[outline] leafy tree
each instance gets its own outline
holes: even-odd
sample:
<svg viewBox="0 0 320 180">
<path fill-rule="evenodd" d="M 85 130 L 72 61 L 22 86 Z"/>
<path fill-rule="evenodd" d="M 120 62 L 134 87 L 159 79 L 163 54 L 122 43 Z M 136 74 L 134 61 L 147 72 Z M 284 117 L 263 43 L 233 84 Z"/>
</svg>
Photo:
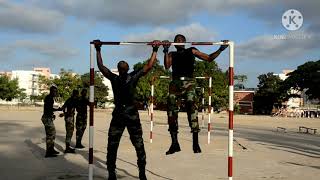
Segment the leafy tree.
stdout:
<svg viewBox="0 0 320 180">
<path fill-rule="evenodd" d="M 17 79 L 11 80 L 6 76 L 0 76 L 0 99 L 7 100 L 5 101 L 10 101 L 15 98 L 18 98 L 24 95 L 26 93 L 22 92 L 26 90 L 24 89 L 20 89 L 18 85 L 18 81 Z"/>
<path fill-rule="evenodd" d="M 316 61 L 311 61 L 307 62 L 302 65 L 298 66 L 298 68 L 294 71 L 288 74 L 289 76 L 284 82 L 284 83 L 283 87 L 284 91 L 291 92 L 290 89 L 292 88 L 296 90 L 302 91 L 306 88 L 306 96 L 307 94 L 310 99 L 316 99 L 320 100 L 320 60 Z M 288 94 L 291 95 L 295 95 L 293 94 Z"/>
<path fill-rule="evenodd" d="M 94 85 L 95 83 L 95 93 L 94 91 L 95 98 L 95 102 L 96 102 L 101 105 L 107 102 L 108 91 L 108 87 L 103 84 L 103 75 L 97 71 L 95 73 Z M 87 89 L 89 94 L 90 80 L 90 73 L 86 73 L 82 75 L 81 74 L 81 79 L 82 87 Z"/>
<path fill-rule="evenodd" d="M 165 70 L 163 66 L 159 64 L 159 61 L 157 61 L 151 71 L 145 76 L 140 79 L 137 85 L 136 90 L 136 97 L 137 101 L 141 102 L 145 102 L 150 100 L 151 94 L 151 82 L 153 78 L 153 77 L 157 77 L 154 80 L 154 88 L 155 86 L 154 93 L 154 103 L 158 108 L 162 109 L 166 103 L 167 96 L 168 92 L 169 80 L 165 79 L 159 79 L 160 76 L 170 76 L 170 72 L 167 70 Z M 134 65 L 134 70 L 136 70 L 142 68 L 147 62 L 147 60 L 142 63 L 140 62 Z"/>
<path fill-rule="evenodd" d="M 282 83 L 283 81 L 277 76 L 270 72 L 270 73 L 259 75 L 258 78 L 259 80 L 258 89 L 254 97 L 254 108 L 253 110 L 255 114 L 271 114 L 273 107 L 281 107 L 281 105 L 283 101 L 286 96 L 286 92 L 282 92 Z"/>
<path fill-rule="evenodd" d="M 212 106 L 215 111 L 219 111 L 226 108 L 228 101 L 228 83 L 226 73 L 222 72 L 222 70 L 220 69 L 215 61 L 208 63 L 210 62 L 204 61 L 196 61 L 194 75 L 197 77 L 212 77 Z M 205 89 L 205 103 L 208 104 L 208 91 L 209 87 L 207 79 L 198 79 L 197 82 L 197 86 L 204 87 Z"/>
<path fill-rule="evenodd" d="M 70 70 L 67 71 L 63 69 L 61 69 L 59 75 L 60 76 L 53 79 L 48 79 L 42 76 L 40 76 L 39 81 L 39 86 L 41 87 L 40 91 L 42 95 L 39 96 L 42 97 L 43 97 L 49 93 L 48 89 L 53 85 L 56 85 L 58 89 L 58 92 L 61 98 L 59 98 L 63 101 L 66 101 L 71 95 L 73 90 L 76 89 L 80 89 L 81 87 L 81 81 L 80 76 L 74 73 Z"/>
<path fill-rule="evenodd" d="M 245 75 L 235 75 L 234 77 L 235 83 L 234 88 L 237 89 L 245 89 L 244 83 L 247 81 L 247 76 Z"/>
</svg>

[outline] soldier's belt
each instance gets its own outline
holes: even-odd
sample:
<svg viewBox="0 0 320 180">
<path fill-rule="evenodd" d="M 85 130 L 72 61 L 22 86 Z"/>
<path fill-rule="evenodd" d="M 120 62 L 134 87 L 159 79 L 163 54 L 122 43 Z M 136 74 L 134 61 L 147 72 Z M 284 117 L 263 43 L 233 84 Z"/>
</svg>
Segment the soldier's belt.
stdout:
<svg viewBox="0 0 320 180">
<path fill-rule="evenodd" d="M 185 77 L 175 77 L 172 79 L 176 80 L 189 81 L 193 81 L 194 79 L 195 78 Z"/>
</svg>

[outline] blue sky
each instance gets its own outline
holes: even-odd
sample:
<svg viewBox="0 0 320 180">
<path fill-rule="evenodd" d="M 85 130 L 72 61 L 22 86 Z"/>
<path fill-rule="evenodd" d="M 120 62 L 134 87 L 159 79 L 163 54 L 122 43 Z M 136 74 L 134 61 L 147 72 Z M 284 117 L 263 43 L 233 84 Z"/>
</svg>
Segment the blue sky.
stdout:
<svg viewBox="0 0 320 180">
<path fill-rule="evenodd" d="M 7 71 L 20 69 L 30 70 L 34 67 L 50 67 L 54 73 L 58 73 L 60 68 L 71 69 L 78 73 L 84 73 L 89 71 L 89 42 L 94 39 L 99 39 L 107 41 L 147 41 L 155 39 L 172 39 L 176 33 L 184 33 L 189 41 L 219 41 L 223 39 L 229 39 L 236 43 L 235 52 L 235 73 L 248 75 L 247 87 L 254 87 L 258 84 L 257 75 L 269 72 L 279 73 L 284 69 L 294 69 L 307 61 L 320 59 L 320 36 L 319 32 L 320 28 L 319 14 L 320 0 L 307 0 L 303 1 L 297 0 L 268 1 L 256 0 L 218 0 L 214 1 L 206 0 L 163 0 L 159 1 L 143 0 L 94 0 L 90 1 L 84 0 L 58 0 L 54 1 L 36 0 L 25 1 L 21 0 L 0 0 L 0 71 Z M 149 57 L 151 52 L 151 47 L 116 46 L 112 47 L 108 46 L 103 48 L 104 63 L 110 68 L 114 68 L 118 60 L 125 59 L 132 65 Z M 281 22 L 282 14 L 289 9 L 297 9 L 303 14 L 304 23 L 298 31 L 288 31 L 283 27 Z M 216 60 L 221 70 L 226 70 L 228 66 L 228 52 L 226 51 Z M 291 33 L 308 36 L 303 39 L 290 39 L 284 40 L 274 39 L 274 35 L 287 35 Z M 218 47 L 210 46 L 198 48 L 202 51 L 208 53 L 215 51 Z M 158 53 L 158 58 L 162 61 L 162 53 Z"/>
</svg>

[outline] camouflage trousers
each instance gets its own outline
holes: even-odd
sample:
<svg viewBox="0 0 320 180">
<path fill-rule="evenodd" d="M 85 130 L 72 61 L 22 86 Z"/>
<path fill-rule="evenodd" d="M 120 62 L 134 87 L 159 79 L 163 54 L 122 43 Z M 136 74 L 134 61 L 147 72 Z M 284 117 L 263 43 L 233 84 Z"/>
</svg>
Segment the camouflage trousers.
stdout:
<svg viewBox="0 0 320 180">
<path fill-rule="evenodd" d="M 168 119 L 169 131 L 172 132 L 178 132 L 178 115 L 180 104 L 181 106 L 182 99 L 184 99 L 188 119 L 189 127 L 191 128 L 191 132 L 199 132 L 200 130 L 198 120 L 198 111 L 196 94 L 195 89 L 195 85 L 194 81 L 188 80 L 172 80 L 169 85 L 169 94 L 167 100 L 167 111 Z"/>
<path fill-rule="evenodd" d="M 108 135 L 107 158 L 107 170 L 111 171 L 115 170 L 116 166 L 117 152 L 119 145 L 120 140 L 125 128 L 127 127 L 128 132 L 130 136 L 130 139 L 136 151 L 137 159 L 137 164 L 140 169 L 144 169 L 146 165 L 146 155 L 142 136 L 143 134 L 138 111 L 134 105 L 129 107 L 116 107 L 112 113 L 113 117 L 110 124 Z"/>
<path fill-rule="evenodd" d="M 42 116 L 41 120 L 44 125 L 45 129 L 46 137 L 46 148 L 49 149 L 54 147 L 54 144 L 56 132 L 55 127 L 53 121 L 54 121 L 54 117 L 50 117 Z"/>
<path fill-rule="evenodd" d="M 74 116 L 68 116 L 66 117 L 65 115 L 65 121 L 66 137 L 65 142 L 70 144 L 71 143 L 72 135 L 73 137 L 74 127 Z"/>
<path fill-rule="evenodd" d="M 76 120 L 76 138 L 77 142 L 81 142 L 84 132 L 87 126 L 87 114 L 81 114 L 77 113 Z"/>
</svg>

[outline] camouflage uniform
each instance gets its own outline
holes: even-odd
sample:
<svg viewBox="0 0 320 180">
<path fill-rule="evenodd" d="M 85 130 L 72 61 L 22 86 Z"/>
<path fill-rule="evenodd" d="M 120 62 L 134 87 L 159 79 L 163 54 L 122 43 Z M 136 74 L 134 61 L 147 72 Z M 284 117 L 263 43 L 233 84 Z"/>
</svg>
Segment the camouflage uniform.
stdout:
<svg viewBox="0 0 320 180">
<path fill-rule="evenodd" d="M 200 130 L 198 120 L 198 113 L 197 100 L 195 90 L 195 85 L 194 81 L 190 79 L 186 80 L 183 80 L 175 79 L 170 82 L 169 87 L 169 95 L 167 101 L 167 110 L 169 129 L 170 132 L 178 132 L 178 117 L 179 107 L 181 103 L 181 99 L 184 99 L 185 101 L 186 108 L 187 112 L 189 125 L 191 129 L 191 132 L 199 132 Z"/>
<path fill-rule="evenodd" d="M 130 139 L 132 143 L 135 148 L 138 159 L 137 162 L 138 167 L 144 169 L 146 165 L 146 155 L 144 147 L 143 139 L 142 137 L 143 133 L 141 125 L 137 108 L 134 106 L 130 106 L 126 107 L 116 107 L 112 113 L 113 117 L 111 121 L 108 134 L 107 161 L 107 166 L 108 170 L 115 170 L 116 166 L 117 151 L 121 137 L 126 126 L 130 135 Z"/>
<path fill-rule="evenodd" d="M 65 142 L 70 144 L 71 143 L 72 135 L 73 137 L 74 127 L 74 116 L 67 116 L 65 117 L 65 121 L 66 137 Z"/>
<path fill-rule="evenodd" d="M 77 99 L 70 97 L 65 103 L 62 108 L 63 109 L 67 109 L 64 115 L 65 122 L 66 136 L 65 142 L 69 145 L 71 143 L 72 135 L 73 137 L 74 127 L 74 120 L 75 110 L 77 102 Z"/>
<path fill-rule="evenodd" d="M 172 143 L 169 149 L 166 153 L 166 155 L 181 151 L 177 136 L 178 132 L 178 117 L 179 107 L 183 98 L 185 100 L 184 104 L 186 108 L 189 126 L 193 135 L 193 149 L 194 153 L 200 153 L 201 151 L 200 147 L 198 143 L 198 134 L 200 130 L 198 120 L 198 113 L 197 100 L 195 88 L 195 83 L 193 79 L 194 74 L 194 69 L 195 57 L 193 53 L 193 49 L 196 49 L 192 47 L 187 49 L 181 48 L 175 52 L 170 52 L 172 60 L 172 76 L 173 80 L 169 83 L 169 94 L 167 100 L 167 110 L 169 130 L 172 139 Z"/>
<path fill-rule="evenodd" d="M 46 143 L 47 149 L 53 148 L 54 146 L 55 137 L 56 133 L 55 127 L 53 121 L 54 121 L 54 117 L 52 116 L 50 117 L 43 115 L 41 119 L 41 120 L 44 125 L 46 134 Z"/>
<path fill-rule="evenodd" d="M 85 113 L 83 114 L 78 112 L 76 118 L 76 138 L 78 142 L 81 142 L 84 132 L 87 126 L 87 113 Z"/>
<path fill-rule="evenodd" d="M 109 172 L 113 173 L 116 167 L 117 152 L 122 134 L 126 126 L 129 133 L 131 142 L 135 148 L 137 156 L 137 162 L 140 172 L 144 172 L 146 164 L 146 155 L 142 135 L 143 133 L 141 125 L 138 111 L 135 105 L 135 91 L 137 83 L 140 77 L 144 75 L 143 68 L 132 72 L 125 77 L 124 78 L 110 72 L 110 76 L 106 76 L 111 82 L 114 94 L 114 98 L 115 108 L 112 114 L 112 118 L 109 129 L 108 136 L 107 159 L 107 168 Z"/>
<path fill-rule="evenodd" d="M 53 107 L 54 101 L 53 96 L 51 96 L 50 94 L 46 96 L 44 100 L 44 109 L 43 114 L 41 120 L 44 125 L 46 134 L 46 144 L 47 150 L 51 149 L 52 148 L 53 150 L 55 138 L 56 132 L 54 124 L 54 122 L 53 122 L 55 118 L 53 112 L 54 111 Z"/>
</svg>

